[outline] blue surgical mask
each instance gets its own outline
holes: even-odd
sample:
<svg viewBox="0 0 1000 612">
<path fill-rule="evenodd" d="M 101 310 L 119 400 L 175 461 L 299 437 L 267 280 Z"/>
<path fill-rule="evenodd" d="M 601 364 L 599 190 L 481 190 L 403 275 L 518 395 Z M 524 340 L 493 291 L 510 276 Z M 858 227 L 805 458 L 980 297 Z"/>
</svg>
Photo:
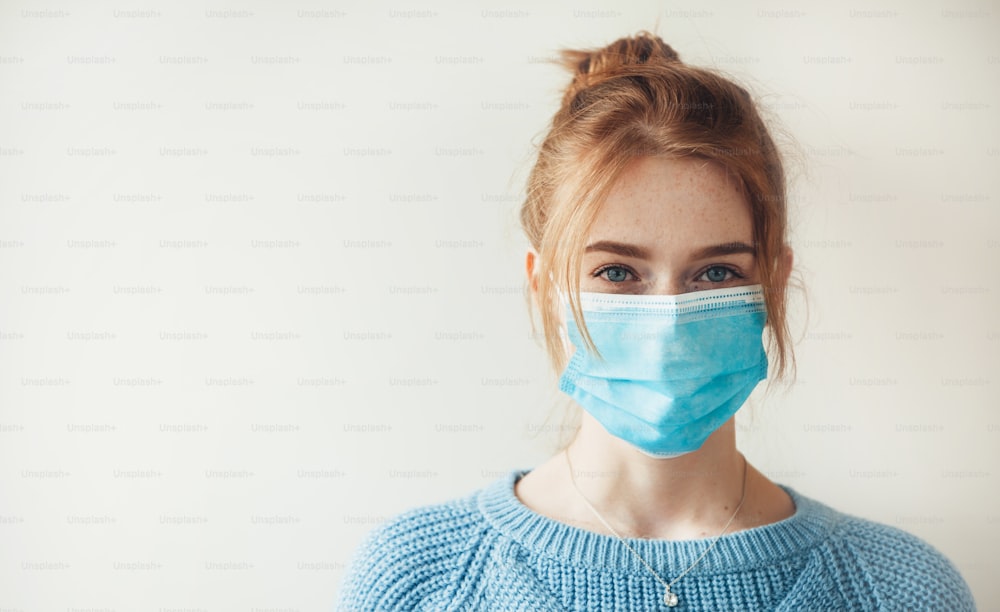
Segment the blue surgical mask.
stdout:
<svg viewBox="0 0 1000 612">
<path fill-rule="evenodd" d="M 565 304 L 568 338 L 576 348 L 560 379 L 560 390 L 571 396 L 612 434 L 657 458 L 676 457 L 699 449 L 708 437 L 737 412 L 759 382 L 767 377 L 768 362 L 761 340 L 766 318 L 763 290 L 760 284 L 667 296 L 593 293 L 579 293 L 586 327 L 603 360 L 587 351 L 569 307 Z"/>
</svg>

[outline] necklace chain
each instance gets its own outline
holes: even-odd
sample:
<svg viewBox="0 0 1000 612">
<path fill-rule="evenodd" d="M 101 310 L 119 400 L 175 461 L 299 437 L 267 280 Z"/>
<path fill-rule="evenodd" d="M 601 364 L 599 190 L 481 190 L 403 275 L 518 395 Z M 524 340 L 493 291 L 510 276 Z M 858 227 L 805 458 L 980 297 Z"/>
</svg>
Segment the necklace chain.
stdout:
<svg viewBox="0 0 1000 612">
<path fill-rule="evenodd" d="M 564 451 L 567 464 L 569 468 L 572 485 L 582 500 L 595 516 L 649 571 L 665 588 L 664 603 L 669 607 L 675 607 L 679 602 L 677 595 L 671 591 L 671 587 L 693 569 L 715 545 L 726 532 L 745 501 L 747 473 L 747 461 L 743 455 L 743 481 L 740 502 L 720 533 L 714 538 L 712 542 L 698 557 L 695 561 L 669 583 L 661 577 L 641 555 L 609 524 L 590 502 L 580 489 L 576 481 L 574 471 L 567 447 Z"/>
</svg>

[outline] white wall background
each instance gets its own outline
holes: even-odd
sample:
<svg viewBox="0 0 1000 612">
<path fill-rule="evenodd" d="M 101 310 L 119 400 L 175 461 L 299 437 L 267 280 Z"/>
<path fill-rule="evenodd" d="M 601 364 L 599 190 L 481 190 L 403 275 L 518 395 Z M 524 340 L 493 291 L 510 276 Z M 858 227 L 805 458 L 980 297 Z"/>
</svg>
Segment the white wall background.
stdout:
<svg viewBox="0 0 1000 612">
<path fill-rule="evenodd" d="M 688 62 L 720 68 L 752 87 L 791 139 L 795 248 L 809 303 L 795 306 L 799 382 L 740 413 L 740 448 L 772 478 L 848 512 L 902 527 L 928 540 L 956 562 L 984 610 L 1000 608 L 995 552 L 1000 546 L 1000 321 L 1000 118 L 1000 7 L 994 2 L 767 3 L 634 1 L 628 2 L 217 3 L 1 2 L 0 15 L 0 610 L 329 610 L 353 547 L 375 523 L 405 509 L 466 494 L 514 468 L 530 468 L 549 456 L 559 415 L 545 420 L 559 398 L 542 349 L 533 341 L 522 295 L 524 248 L 515 217 L 533 150 L 568 77 L 542 61 L 563 46 L 599 46 L 660 22 L 659 32 Z"/>
</svg>

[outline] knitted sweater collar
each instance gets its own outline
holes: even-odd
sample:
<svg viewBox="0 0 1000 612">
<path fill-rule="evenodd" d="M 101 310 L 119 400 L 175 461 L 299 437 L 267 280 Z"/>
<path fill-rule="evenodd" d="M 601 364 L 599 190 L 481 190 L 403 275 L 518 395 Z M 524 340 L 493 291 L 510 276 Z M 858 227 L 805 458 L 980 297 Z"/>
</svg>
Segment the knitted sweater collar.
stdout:
<svg viewBox="0 0 1000 612">
<path fill-rule="evenodd" d="M 530 554 L 585 568 L 604 571 L 647 572 L 636 557 L 613 536 L 600 534 L 562 523 L 537 513 L 523 504 L 514 493 L 514 484 L 530 470 L 513 470 L 482 489 L 477 496 L 478 507 L 492 527 L 517 543 Z M 699 562 L 689 575 L 733 572 L 774 563 L 785 557 L 801 554 L 824 539 L 842 515 L 826 505 L 805 496 L 788 486 L 779 484 L 790 496 L 796 507 L 794 515 L 778 522 L 724 535 L 719 540 L 714 549 Z M 666 572 L 668 581 L 670 574 L 690 566 L 711 542 L 711 538 L 675 541 L 631 538 L 627 541 L 647 562 L 656 567 L 673 569 Z"/>
</svg>

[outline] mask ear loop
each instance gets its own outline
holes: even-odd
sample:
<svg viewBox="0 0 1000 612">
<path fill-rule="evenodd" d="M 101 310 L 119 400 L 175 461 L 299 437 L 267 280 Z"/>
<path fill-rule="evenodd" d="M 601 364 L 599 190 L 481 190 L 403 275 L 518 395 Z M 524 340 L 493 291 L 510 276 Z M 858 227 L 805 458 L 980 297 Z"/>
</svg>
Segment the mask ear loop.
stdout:
<svg viewBox="0 0 1000 612">
<path fill-rule="evenodd" d="M 567 318 L 573 314 L 568 310 L 569 303 L 568 296 L 563 291 L 561 287 L 556 282 L 552 273 L 549 271 L 549 278 L 557 293 L 560 303 L 560 310 Z M 559 324 L 558 331 L 565 355 L 573 355 L 574 348 L 569 338 L 566 324 Z"/>
</svg>

